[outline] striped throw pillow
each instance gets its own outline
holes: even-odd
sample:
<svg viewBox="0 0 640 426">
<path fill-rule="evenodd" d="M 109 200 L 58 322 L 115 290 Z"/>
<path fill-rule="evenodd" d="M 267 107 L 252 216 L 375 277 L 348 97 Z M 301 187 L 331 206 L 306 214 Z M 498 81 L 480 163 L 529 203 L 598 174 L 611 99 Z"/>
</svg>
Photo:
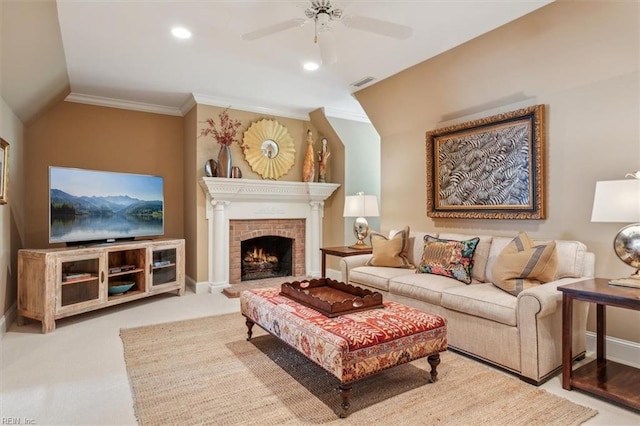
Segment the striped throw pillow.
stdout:
<svg viewBox="0 0 640 426">
<path fill-rule="evenodd" d="M 493 284 L 505 291 L 515 296 L 526 289 L 553 281 L 558 265 L 555 240 L 543 245 L 535 245 L 524 231 L 511 241 L 497 257 L 492 269 Z"/>
</svg>

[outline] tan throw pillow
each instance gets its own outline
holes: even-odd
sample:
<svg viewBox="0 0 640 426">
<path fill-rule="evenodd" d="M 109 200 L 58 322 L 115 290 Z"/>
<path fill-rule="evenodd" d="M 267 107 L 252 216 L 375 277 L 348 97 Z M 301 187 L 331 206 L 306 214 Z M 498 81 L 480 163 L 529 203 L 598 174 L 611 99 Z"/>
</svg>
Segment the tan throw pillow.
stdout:
<svg viewBox="0 0 640 426">
<path fill-rule="evenodd" d="M 407 254 L 409 243 L 409 226 L 398 232 L 390 239 L 380 233 L 372 232 L 370 238 L 373 251 L 371 259 L 367 263 L 368 266 L 377 266 L 401 268 L 408 268 L 413 269 L 414 265 L 409 262 Z"/>
<path fill-rule="evenodd" d="M 436 238 L 425 234 L 423 255 L 419 266 L 417 272 L 444 276 L 458 280 L 469 285 L 472 281 L 472 272 L 474 260 L 474 252 L 479 241 L 478 237 L 463 241 Z"/>
<path fill-rule="evenodd" d="M 509 243 L 497 257 L 492 269 L 493 284 L 505 291 L 515 296 L 524 290 L 553 280 L 557 269 L 558 263 L 555 240 L 543 245 L 535 246 L 526 233 L 521 233 Z"/>
</svg>

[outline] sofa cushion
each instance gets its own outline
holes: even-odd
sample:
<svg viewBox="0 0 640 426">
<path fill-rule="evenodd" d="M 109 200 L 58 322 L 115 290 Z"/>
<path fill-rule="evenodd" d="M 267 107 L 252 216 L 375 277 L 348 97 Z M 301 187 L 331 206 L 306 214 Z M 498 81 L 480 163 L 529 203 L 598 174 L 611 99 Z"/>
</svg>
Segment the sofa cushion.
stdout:
<svg viewBox="0 0 640 426">
<path fill-rule="evenodd" d="M 463 241 L 442 239 L 426 235 L 424 238 L 424 249 L 421 262 L 418 268 L 418 273 L 427 273 L 449 277 L 470 285 L 472 279 L 471 274 L 474 258 L 473 259 L 475 249 L 479 241 L 478 237 Z"/>
<path fill-rule="evenodd" d="M 421 274 L 408 274 L 395 277 L 389 280 L 389 293 L 399 295 L 426 302 L 430 304 L 439 306 L 441 302 L 442 291 L 454 287 L 467 287 L 464 283 L 444 276 Z"/>
<path fill-rule="evenodd" d="M 487 282 L 486 272 L 490 249 L 492 244 L 493 236 L 487 235 L 479 235 L 477 236 L 480 240 L 475 250 L 472 274 L 472 278 L 480 282 Z M 437 237 L 443 239 L 457 240 L 461 241 L 473 238 L 476 235 L 470 235 L 450 233 L 443 233 Z"/>
<path fill-rule="evenodd" d="M 579 241 L 563 240 L 556 240 L 556 252 L 558 260 L 558 265 L 554 280 L 567 277 L 581 277 L 585 276 L 586 272 L 584 269 L 585 263 L 585 257 L 587 252 L 587 248 L 585 244 Z M 534 240 L 535 245 L 546 244 L 550 241 Z"/>
<path fill-rule="evenodd" d="M 558 259 L 556 253 L 556 245 L 555 240 L 543 245 L 535 245 L 526 233 L 520 233 L 510 244 L 505 247 L 494 263 L 492 273 L 494 285 L 515 296 L 524 290 L 553 280 L 557 270 Z"/>
<path fill-rule="evenodd" d="M 356 285 L 360 284 L 381 290 L 388 291 L 390 279 L 398 276 L 407 274 L 414 275 L 414 271 L 402 268 L 377 267 L 371 266 L 361 266 L 352 269 L 349 273 L 349 282 Z"/>
<path fill-rule="evenodd" d="M 517 326 L 516 308 L 518 299 L 499 289 L 490 283 L 485 283 L 470 286 L 459 286 L 453 287 L 443 290 L 441 298 L 441 306 L 452 310 L 498 322 L 511 326 Z"/>
<path fill-rule="evenodd" d="M 410 230 L 408 226 L 402 230 L 397 232 L 390 238 L 376 232 L 371 232 L 370 237 L 372 248 L 372 256 L 367 263 L 368 266 L 374 266 L 404 268 L 414 269 L 414 265 L 410 263 L 407 257 L 407 252 L 409 244 L 409 238 Z"/>
</svg>

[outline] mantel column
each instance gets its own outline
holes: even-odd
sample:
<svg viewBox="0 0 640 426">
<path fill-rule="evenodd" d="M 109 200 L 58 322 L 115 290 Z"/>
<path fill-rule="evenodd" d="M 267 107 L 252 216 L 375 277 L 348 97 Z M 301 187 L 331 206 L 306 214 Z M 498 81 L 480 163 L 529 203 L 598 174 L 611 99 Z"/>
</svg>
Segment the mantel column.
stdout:
<svg viewBox="0 0 640 426">
<path fill-rule="evenodd" d="M 211 209 L 211 213 L 208 217 L 209 221 L 209 235 L 213 237 L 209 239 L 209 269 L 208 274 L 211 287 L 228 285 L 228 266 L 229 228 L 229 221 L 226 214 L 226 208 L 230 205 L 230 201 L 216 200 L 210 200 Z"/>
<path fill-rule="evenodd" d="M 313 201 L 309 203 L 311 207 L 310 219 L 308 237 L 309 239 L 308 250 L 306 254 L 307 262 L 307 275 L 314 277 L 321 277 L 321 257 L 320 248 L 323 234 L 322 227 L 322 221 L 324 205 L 324 201 Z"/>
</svg>

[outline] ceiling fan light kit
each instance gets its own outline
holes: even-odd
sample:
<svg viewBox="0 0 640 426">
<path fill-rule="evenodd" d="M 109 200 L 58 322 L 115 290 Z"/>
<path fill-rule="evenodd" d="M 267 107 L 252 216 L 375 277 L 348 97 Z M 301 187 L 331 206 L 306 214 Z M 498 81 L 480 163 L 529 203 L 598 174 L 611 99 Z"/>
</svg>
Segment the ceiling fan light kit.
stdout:
<svg viewBox="0 0 640 426">
<path fill-rule="evenodd" d="M 334 6 L 331 0 L 311 0 L 304 12 L 306 19 L 292 19 L 268 26 L 242 35 L 242 40 L 251 41 L 293 28 L 302 26 L 313 21 L 314 25 L 314 43 L 318 43 L 323 64 L 331 64 L 337 62 L 337 56 L 335 42 L 331 28 L 332 23 L 338 21 L 347 27 L 397 39 L 406 39 L 412 35 L 412 29 L 407 26 L 383 20 L 361 16 L 343 16 L 343 9 Z"/>
</svg>

